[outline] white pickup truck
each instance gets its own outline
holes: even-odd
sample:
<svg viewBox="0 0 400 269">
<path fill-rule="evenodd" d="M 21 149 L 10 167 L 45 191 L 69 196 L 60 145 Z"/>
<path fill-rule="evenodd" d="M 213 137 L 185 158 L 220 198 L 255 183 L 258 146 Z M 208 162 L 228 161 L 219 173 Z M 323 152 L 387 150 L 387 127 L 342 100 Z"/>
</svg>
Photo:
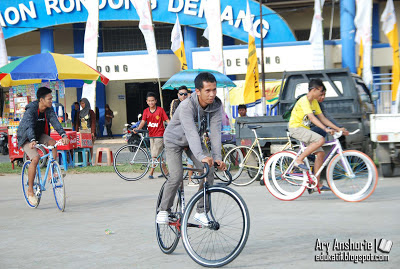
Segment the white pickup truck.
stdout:
<svg viewBox="0 0 400 269">
<path fill-rule="evenodd" d="M 378 159 L 380 167 L 384 177 L 389 177 L 393 176 L 393 172 L 396 165 L 400 164 L 400 154 L 399 156 L 400 148 L 400 114 L 370 114 L 370 131 L 371 141 L 376 143 L 376 155 Z"/>
</svg>

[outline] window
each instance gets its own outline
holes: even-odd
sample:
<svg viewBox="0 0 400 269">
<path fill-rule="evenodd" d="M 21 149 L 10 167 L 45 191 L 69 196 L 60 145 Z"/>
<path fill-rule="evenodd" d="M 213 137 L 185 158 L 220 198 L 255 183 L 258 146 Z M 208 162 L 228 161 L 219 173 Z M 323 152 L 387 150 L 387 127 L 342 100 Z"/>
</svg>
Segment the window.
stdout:
<svg viewBox="0 0 400 269">
<path fill-rule="evenodd" d="M 323 83 L 326 89 L 326 97 L 338 97 L 339 95 L 328 81 L 323 81 Z M 299 95 L 306 93 L 308 93 L 308 83 L 300 83 L 296 85 L 295 95 L 296 99 Z M 343 92 L 343 86 L 341 81 L 334 81 L 334 83 L 338 89 L 342 96 Z"/>
</svg>

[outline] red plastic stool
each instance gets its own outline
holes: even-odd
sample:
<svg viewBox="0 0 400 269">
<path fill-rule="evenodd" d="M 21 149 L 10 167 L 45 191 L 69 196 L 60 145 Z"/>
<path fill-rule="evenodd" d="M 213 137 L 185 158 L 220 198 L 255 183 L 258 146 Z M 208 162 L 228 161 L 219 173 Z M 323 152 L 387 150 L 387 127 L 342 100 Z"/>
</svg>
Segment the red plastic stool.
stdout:
<svg viewBox="0 0 400 269">
<path fill-rule="evenodd" d="M 98 148 L 96 152 L 96 158 L 95 165 L 103 166 L 109 166 L 113 165 L 113 154 L 110 148 Z M 102 156 L 103 152 L 106 152 L 107 160 L 107 162 L 105 163 L 102 162 Z"/>
</svg>

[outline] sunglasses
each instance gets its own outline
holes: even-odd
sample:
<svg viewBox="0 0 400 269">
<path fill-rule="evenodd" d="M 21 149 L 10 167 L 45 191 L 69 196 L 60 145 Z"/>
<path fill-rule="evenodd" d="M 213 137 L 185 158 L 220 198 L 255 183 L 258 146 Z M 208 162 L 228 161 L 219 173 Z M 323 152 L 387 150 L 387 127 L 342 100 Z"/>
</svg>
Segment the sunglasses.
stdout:
<svg viewBox="0 0 400 269">
<path fill-rule="evenodd" d="M 187 93 L 177 93 L 181 96 L 184 96 L 182 95 L 186 96 L 189 94 Z"/>
</svg>

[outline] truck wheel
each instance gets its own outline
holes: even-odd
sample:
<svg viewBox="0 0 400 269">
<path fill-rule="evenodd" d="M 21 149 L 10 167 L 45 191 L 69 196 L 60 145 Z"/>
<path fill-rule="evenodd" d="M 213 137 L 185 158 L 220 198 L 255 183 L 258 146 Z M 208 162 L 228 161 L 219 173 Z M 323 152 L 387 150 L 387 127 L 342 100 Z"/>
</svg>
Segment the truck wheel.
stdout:
<svg viewBox="0 0 400 269">
<path fill-rule="evenodd" d="M 393 177 L 394 168 L 394 164 L 392 163 L 382 163 L 381 165 L 380 163 L 382 173 L 384 177 Z"/>
</svg>

